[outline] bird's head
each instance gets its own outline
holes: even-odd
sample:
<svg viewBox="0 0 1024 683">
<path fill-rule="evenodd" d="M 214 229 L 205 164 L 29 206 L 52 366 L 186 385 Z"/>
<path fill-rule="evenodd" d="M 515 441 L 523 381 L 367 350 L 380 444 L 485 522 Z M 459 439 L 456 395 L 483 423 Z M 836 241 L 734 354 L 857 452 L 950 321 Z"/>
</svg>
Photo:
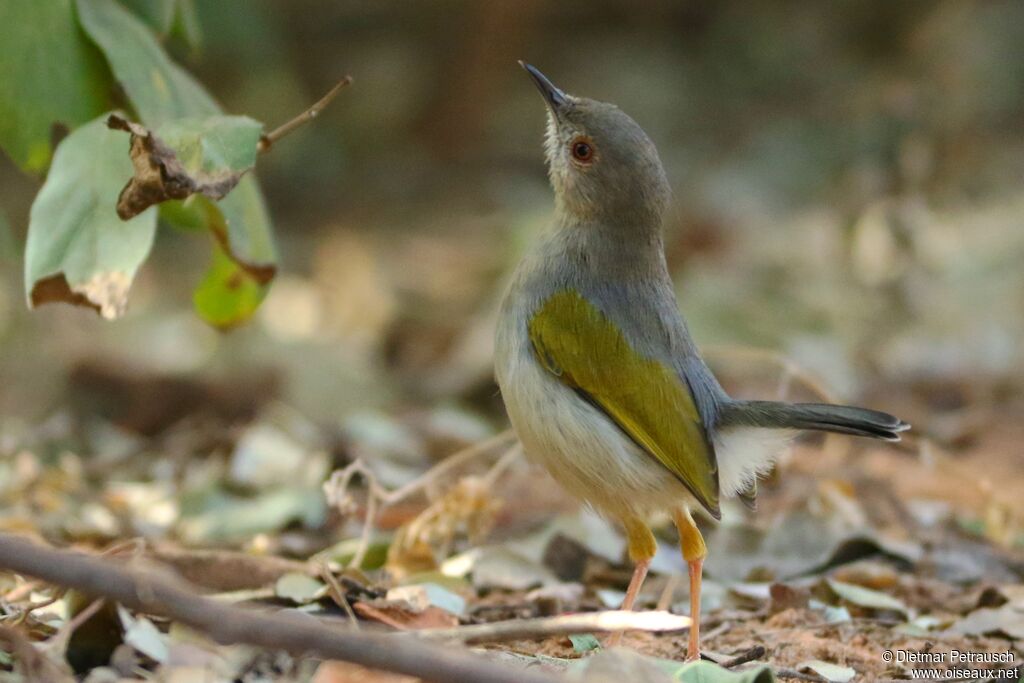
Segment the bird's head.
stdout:
<svg viewBox="0 0 1024 683">
<path fill-rule="evenodd" d="M 548 107 L 546 150 L 550 178 L 555 191 L 559 209 L 566 218 L 575 222 L 598 221 L 626 225 L 659 225 L 670 196 L 670 190 L 657 150 L 646 134 L 634 120 L 614 105 L 569 95 L 557 87 L 535 67 L 520 62 L 542 94 Z"/>
</svg>

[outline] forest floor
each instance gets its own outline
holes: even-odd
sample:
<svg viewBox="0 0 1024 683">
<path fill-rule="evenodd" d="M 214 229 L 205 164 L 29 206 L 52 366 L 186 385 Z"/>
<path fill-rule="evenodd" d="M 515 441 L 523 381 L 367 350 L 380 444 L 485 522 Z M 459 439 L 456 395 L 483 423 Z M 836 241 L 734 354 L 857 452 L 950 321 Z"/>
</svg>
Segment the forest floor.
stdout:
<svg viewBox="0 0 1024 683">
<path fill-rule="evenodd" d="M 605 651 L 591 633 L 526 640 L 500 630 L 507 621 L 616 609 L 631 572 L 619 531 L 569 500 L 545 474 L 526 464 L 511 438 L 496 436 L 485 422 L 456 410 L 363 415 L 340 430 L 324 429 L 256 391 L 227 398 L 213 386 L 159 380 L 98 382 L 91 376 L 78 383 L 87 408 L 59 413 L 39 425 L 7 422 L 0 437 L 0 530 L 107 555 L 108 561 L 164 565 L 220 602 L 306 613 L 341 628 L 385 632 L 499 624 L 492 642 L 474 645 L 492 659 L 585 681 L 903 680 L 914 676 L 913 668 L 938 668 L 922 678 L 1024 680 L 1024 470 L 1019 463 L 1024 427 L 1019 406 L 924 409 L 908 400 L 909 419 L 926 414 L 930 429 L 893 446 L 821 436 L 801 440 L 762 487 L 755 514 L 729 505 L 721 523 L 701 522 L 709 548 L 703 594 L 703 648 L 708 664 L 698 671 L 685 665 L 687 633 L 627 632 L 620 648 Z M 398 683 L 412 678 L 235 645 L 221 645 L 159 617 L 100 603 L 30 578 L 0 572 L 0 626 L 16 625 L 68 681 L 289 681 Z M 686 571 L 667 520 L 657 520 L 660 548 L 640 601 L 642 608 L 688 613 Z M 41 680 L 10 649 L 0 649 L 0 681 Z M 109 401 L 100 411 L 91 399 L 99 386 Z"/>
</svg>

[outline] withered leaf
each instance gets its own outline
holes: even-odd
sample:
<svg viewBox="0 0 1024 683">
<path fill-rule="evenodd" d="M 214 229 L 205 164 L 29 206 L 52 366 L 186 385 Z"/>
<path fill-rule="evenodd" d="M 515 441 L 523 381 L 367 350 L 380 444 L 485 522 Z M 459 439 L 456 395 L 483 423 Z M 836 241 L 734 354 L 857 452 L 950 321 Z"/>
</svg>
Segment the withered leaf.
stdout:
<svg viewBox="0 0 1024 683">
<path fill-rule="evenodd" d="M 405 601 L 397 601 L 379 600 L 371 602 L 360 601 L 353 604 L 354 610 L 359 616 L 388 625 L 399 630 L 411 630 L 452 627 L 458 625 L 458 617 L 444 609 L 431 605 L 423 609 L 417 609 Z"/>
<path fill-rule="evenodd" d="M 125 221 L 154 204 L 173 199 L 184 199 L 194 194 L 201 194 L 214 200 L 222 199 L 238 184 L 244 174 L 254 167 L 262 126 L 248 117 L 218 115 L 201 118 L 185 118 L 163 124 L 155 131 L 112 113 L 106 122 L 110 128 L 130 133 L 130 156 L 135 174 L 120 193 L 117 204 L 118 215 Z"/>
</svg>

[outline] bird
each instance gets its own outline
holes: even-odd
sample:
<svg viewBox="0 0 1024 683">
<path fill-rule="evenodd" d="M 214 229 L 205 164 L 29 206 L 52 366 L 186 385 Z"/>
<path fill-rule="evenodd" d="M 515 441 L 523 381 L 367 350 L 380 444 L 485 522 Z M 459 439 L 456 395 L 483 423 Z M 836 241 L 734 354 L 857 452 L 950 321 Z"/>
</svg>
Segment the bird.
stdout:
<svg viewBox="0 0 1024 683">
<path fill-rule="evenodd" d="M 555 200 L 554 218 L 546 232 L 532 244 L 515 269 L 501 302 L 495 333 L 495 377 L 512 426 L 529 460 L 544 467 L 562 487 L 623 528 L 634 569 L 621 609 L 632 610 L 658 545 L 647 521 L 651 515 L 669 513 L 676 527 L 690 582 L 690 619 L 687 660 L 700 659 L 700 589 L 706 545 L 693 517 L 701 511 L 720 521 L 722 498 L 737 497 L 750 505 L 755 501 L 757 478 L 767 473 L 795 435 L 805 429 L 895 441 L 911 426 L 892 414 L 853 406 L 736 399 L 728 395 L 704 362 L 679 309 L 664 254 L 662 223 L 670 202 L 670 186 L 655 146 L 637 122 L 615 105 L 567 94 L 533 66 L 520 61 L 543 97 L 548 112 L 544 149 Z M 618 645 L 621 633 L 612 635 L 606 645 Z"/>
</svg>

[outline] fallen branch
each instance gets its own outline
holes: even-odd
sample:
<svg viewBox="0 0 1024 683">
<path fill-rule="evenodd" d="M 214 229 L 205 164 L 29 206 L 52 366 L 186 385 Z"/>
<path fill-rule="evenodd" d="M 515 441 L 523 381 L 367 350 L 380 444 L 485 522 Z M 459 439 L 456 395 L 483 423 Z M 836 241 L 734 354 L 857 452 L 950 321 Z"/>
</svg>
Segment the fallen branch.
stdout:
<svg viewBox="0 0 1024 683">
<path fill-rule="evenodd" d="M 410 639 L 397 640 L 391 636 L 338 631 L 300 613 L 284 611 L 269 613 L 220 604 L 197 595 L 191 586 L 176 579 L 119 565 L 77 552 L 51 549 L 10 534 L 0 534 L 0 568 L 115 601 L 130 609 L 168 618 L 196 629 L 223 644 L 245 644 L 302 655 L 343 660 L 371 668 L 414 676 L 435 683 L 554 683 L 555 678 L 537 671 L 513 669 L 496 665 L 469 653 L 446 650 Z"/>
<path fill-rule="evenodd" d="M 431 640 L 451 640 L 469 644 L 490 643 L 597 632 L 604 633 L 627 631 L 642 631 L 658 633 L 668 633 L 684 631 L 690 628 L 691 620 L 686 617 L 658 611 L 639 612 L 614 610 L 604 612 L 572 614 L 544 618 L 512 620 L 442 629 L 427 629 L 416 631 L 414 636 Z"/>
<path fill-rule="evenodd" d="M 261 135 L 257 148 L 260 153 L 269 151 L 273 144 L 290 133 L 297 128 L 307 123 L 318 116 L 335 98 L 341 89 L 353 82 L 352 76 L 345 76 L 325 95 L 312 106 L 297 116 L 270 132 Z"/>
</svg>

